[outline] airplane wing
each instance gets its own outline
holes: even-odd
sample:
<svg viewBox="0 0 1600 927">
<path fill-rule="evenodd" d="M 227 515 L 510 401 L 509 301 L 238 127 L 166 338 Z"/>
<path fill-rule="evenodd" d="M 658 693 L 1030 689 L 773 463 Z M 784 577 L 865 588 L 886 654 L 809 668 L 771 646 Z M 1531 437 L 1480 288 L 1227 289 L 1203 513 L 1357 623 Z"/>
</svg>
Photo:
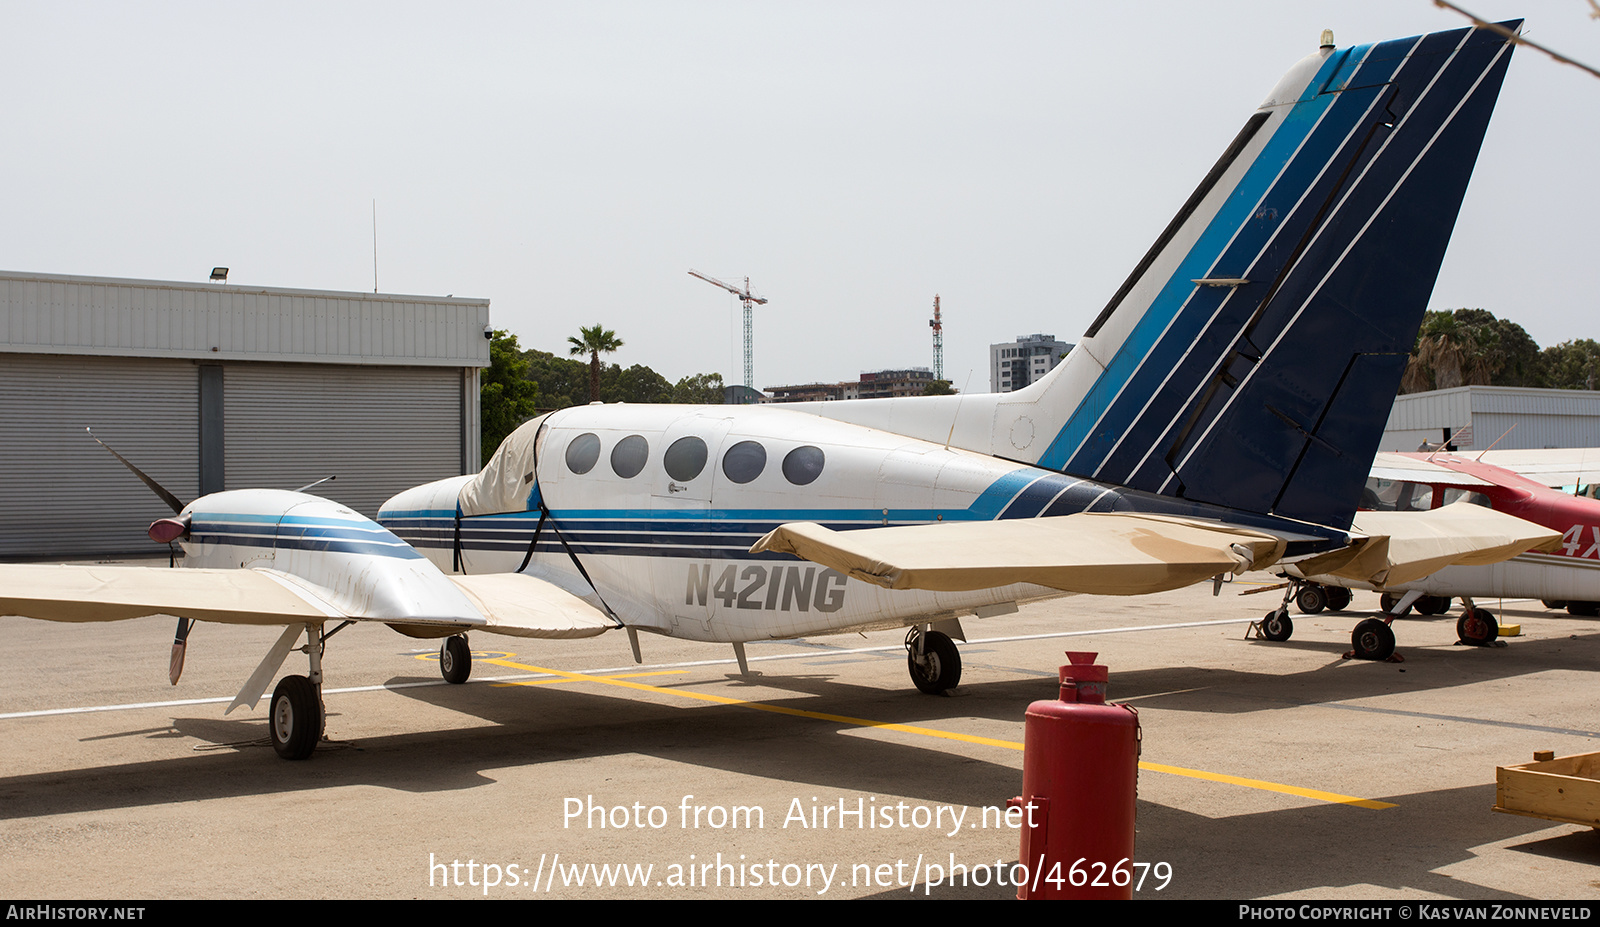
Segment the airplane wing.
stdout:
<svg viewBox="0 0 1600 927">
<path fill-rule="evenodd" d="M 1306 578 L 1334 577 L 1382 586 L 1413 582 L 1450 565 L 1486 565 L 1504 561 L 1530 550 L 1551 550 L 1560 545 L 1561 534 L 1511 515 L 1462 501 L 1426 512 L 1358 512 L 1352 531 L 1366 536 L 1356 539 L 1350 547 L 1288 565 L 1290 573 Z"/>
<path fill-rule="evenodd" d="M 484 630 L 517 637 L 564 639 L 596 636 L 619 625 L 588 602 L 544 580 L 518 573 L 505 573 L 449 577 L 485 615 Z"/>
<path fill-rule="evenodd" d="M 447 614 L 397 614 L 376 609 L 331 604 L 339 595 L 318 595 L 318 588 L 302 579 L 266 569 L 214 569 L 92 565 L 34 565 L 0 564 L 0 614 L 70 622 L 108 621 L 160 615 L 236 624 L 277 625 L 350 619 L 447 630 L 481 630 L 521 637 L 564 638 L 595 636 L 616 624 L 587 602 L 543 580 L 516 574 L 449 577 L 471 605 Z"/>
<path fill-rule="evenodd" d="M 1194 519 L 1129 513 L 1081 513 L 1068 516 L 859 529 L 839 532 L 810 522 L 782 525 L 753 545 L 751 552 L 775 551 L 792 554 L 886 588 L 958 591 L 1027 583 L 1083 594 L 1136 595 L 1179 588 L 1224 573 L 1264 567 L 1276 561 L 1284 549 L 1284 540 L 1271 535 Z"/>
<path fill-rule="evenodd" d="M 1484 479 L 1444 467 L 1427 459 L 1389 452 L 1377 453 L 1369 475 L 1382 479 L 1459 486 L 1491 486 L 1496 484 Z"/>
<path fill-rule="evenodd" d="M 1526 449 L 1490 450 L 1472 458 L 1515 472 L 1529 479 L 1547 486 L 1567 486 L 1600 482 L 1600 448 L 1543 448 Z M 1474 455 L 1462 454 L 1466 458 Z"/>
</svg>

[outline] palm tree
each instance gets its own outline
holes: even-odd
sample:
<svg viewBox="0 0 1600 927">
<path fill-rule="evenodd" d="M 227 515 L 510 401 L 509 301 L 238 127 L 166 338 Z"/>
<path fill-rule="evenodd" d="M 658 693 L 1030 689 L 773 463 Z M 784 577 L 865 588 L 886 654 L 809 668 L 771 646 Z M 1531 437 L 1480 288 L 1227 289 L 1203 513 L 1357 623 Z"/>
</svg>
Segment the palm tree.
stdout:
<svg viewBox="0 0 1600 927">
<path fill-rule="evenodd" d="M 1432 389 L 1449 389 L 1465 385 L 1486 385 L 1505 364 L 1506 358 L 1493 315 L 1481 310 L 1427 311 L 1402 381 L 1402 392 L 1416 392 Z"/>
<path fill-rule="evenodd" d="M 594 326 L 580 329 L 580 336 L 574 337 L 569 336 L 570 354 L 574 356 L 590 355 L 590 402 L 597 401 L 599 397 L 600 354 L 603 352 L 609 354 L 623 347 L 623 343 L 616 335 L 614 331 L 604 329 L 600 324 Z"/>
</svg>

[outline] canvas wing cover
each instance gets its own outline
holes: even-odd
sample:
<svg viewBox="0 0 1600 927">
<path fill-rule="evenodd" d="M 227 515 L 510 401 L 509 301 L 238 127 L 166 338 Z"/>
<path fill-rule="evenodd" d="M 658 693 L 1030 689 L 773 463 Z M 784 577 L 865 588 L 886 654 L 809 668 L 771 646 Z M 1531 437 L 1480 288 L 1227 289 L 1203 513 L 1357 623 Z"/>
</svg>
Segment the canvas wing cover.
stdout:
<svg viewBox="0 0 1600 927">
<path fill-rule="evenodd" d="M 460 604 L 451 608 L 424 608 L 400 614 L 390 608 L 352 606 L 352 598 L 277 571 L 254 569 L 210 569 L 91 565 L 9 565 L 0 565 L 0 614 L 69 622 L 109 621 L 161 615 L 227 623 L 277 625 L 349 619 L 377 621 L 404 627 L 487 631 L 521 637 L 564 638 L 595 636 L 617 624 L 586 601 L 540 579 L 519 574 L 437 577 L 460 596 Z"/>
<path fill-rule="evenodd" d="M 587 601 L 543 580 L 522 573 L 449 577 L 485 615 L 484 630 L 518 637 L 564 639 L 596 636 L 619 625 Z"/>
<path fill-rule="evenodd" d="M 1194 519 L 1127 513 L 1085 513 L 1058 517 L 870 528 L 839 532 L 810 522 L 784 525 L 765 536 L 750 550 L 789 553 L 885 588 L 960 591 L 1029 583 L 1081 594 L 1137 595 L 1179 588 L 1221 574 L 1268 566 L 1281 556 L 1285 543 L 1275 536 Z"/>
<path fill-rule="evenodd" d="M 270 573 L 256 570 L 184 569 L 97 565 L 30 565 L 0 564 L 0 614 L 69 622 L 112 621 L 160 614 L 201 620 L 243 624 L 279 624 L 323 621 L 339 615 L 329 606 L 315 601 L 308 593 Z"/>
<path fill-rule="evenodd" d="M 1350 547 L 1290 565 L 1290 572 L 1304 578 L 1330 577 L 1368 583 L 1380 587 L 1414 582 L 1450 565 L 1486 565 L 1501 562 L 1533 549 L 1546 550 L 1558 547 L 1562 535 L 1520 518 L 1462 501 L 1426 512 L 1359 512 L 1353 529 L 1366 537 L 1356 539 Z"/>
</svg>

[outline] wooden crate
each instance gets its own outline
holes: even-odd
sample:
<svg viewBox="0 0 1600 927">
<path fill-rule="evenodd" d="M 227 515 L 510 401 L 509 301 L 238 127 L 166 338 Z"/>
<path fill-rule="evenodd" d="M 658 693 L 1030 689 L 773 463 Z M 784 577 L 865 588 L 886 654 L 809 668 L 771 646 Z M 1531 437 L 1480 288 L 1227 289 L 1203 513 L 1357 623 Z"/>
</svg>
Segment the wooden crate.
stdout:
<svg viewBox="0 0 1600 927">
<path fill-rule="evenodd" d="M 1497 768 L 1496 811 L 1523 815 L 1561 822 L 1600 828 L 1600 753 L 1586 753 Z"/>
</svg>

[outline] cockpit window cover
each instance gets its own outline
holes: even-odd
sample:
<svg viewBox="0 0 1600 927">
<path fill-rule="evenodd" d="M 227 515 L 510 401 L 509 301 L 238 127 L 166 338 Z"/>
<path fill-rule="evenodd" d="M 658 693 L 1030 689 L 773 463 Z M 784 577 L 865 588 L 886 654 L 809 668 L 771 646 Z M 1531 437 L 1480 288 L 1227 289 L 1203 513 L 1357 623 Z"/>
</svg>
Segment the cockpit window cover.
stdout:
<svg viewBox="0 0 1600 927">
<path fill-rule="evenodd" d="M 485 515 L 527 511 L 536 479 L 537 448 L 542 442 L 541 435 L 547 416 L 541 416 L 523 424 L 505 439 L 481 472 L 464 486 L 458 498 L 462 516 Z"/>
</svg>

